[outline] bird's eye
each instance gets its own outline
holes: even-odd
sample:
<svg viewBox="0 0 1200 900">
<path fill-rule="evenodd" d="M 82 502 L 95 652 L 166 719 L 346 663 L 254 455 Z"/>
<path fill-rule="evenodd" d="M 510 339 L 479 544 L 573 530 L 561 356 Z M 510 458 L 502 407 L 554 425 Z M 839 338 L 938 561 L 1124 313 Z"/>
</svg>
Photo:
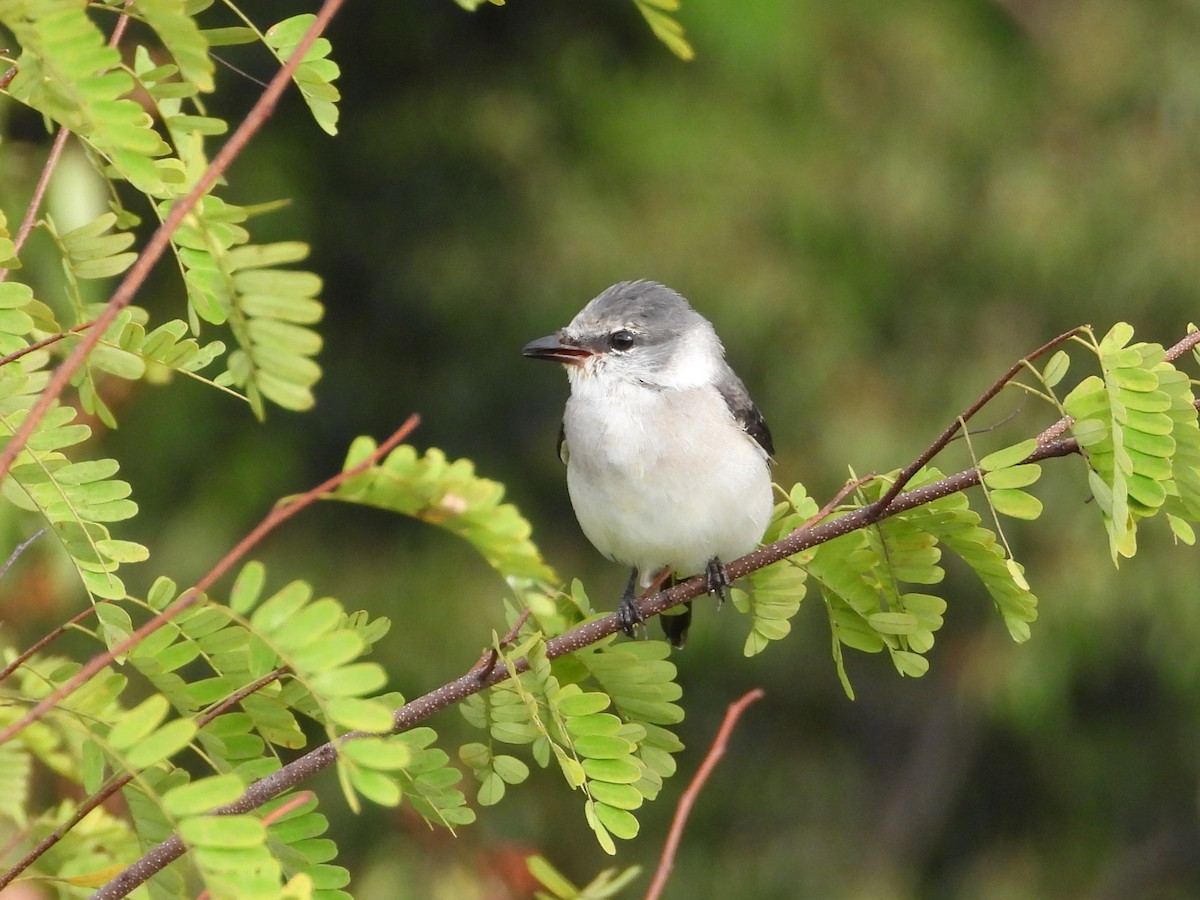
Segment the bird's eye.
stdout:
<svg viewBox="0 0 1200 900">
<path fill-rule="evenodd" d="M 612 333 L 609 338 L 609 342 L 612 349 L 618 351 L 626 351 L 632 348 L 635 342 L 635 338 L 632 332 L 626 329 L 622 329 Z"/>
</svg>

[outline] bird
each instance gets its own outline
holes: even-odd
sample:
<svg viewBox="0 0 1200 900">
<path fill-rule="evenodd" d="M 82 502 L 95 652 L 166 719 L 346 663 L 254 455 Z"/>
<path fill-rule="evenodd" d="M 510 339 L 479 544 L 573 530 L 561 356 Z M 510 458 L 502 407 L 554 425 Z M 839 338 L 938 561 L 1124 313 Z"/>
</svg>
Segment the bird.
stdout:
<svg viewBox="0 0 1200 900">
<path fill-rule="evenodd" d="M 616 283 L 592 299 L 563 329 L 524 345 L 524 357 L 559 362 L 566 368 L 570 390 L 559 434 L 559 456 L 566 465 L 568 491 L 577 520 L 585 536 L 601 554 L 632 569 L 617 611 L 620 628 L 631 638 L 644 622 L 635 590 L 703 573 L 707 592 L 720 602 L 727 598 L 730 579 L 723 561 L 743 556 L 758 547 L 775 508 L 770 467 L 775 450 L 769 428 L 742 381 L 725 360 L 724 348 L 712 324 L 673 289 L 652 280 L 635 280 Z M 677 613 L 662 615 L 662 627 L 669 641 L 678 648 L 685 643 L 691 616 L 690 602 Z"/>
</svg>

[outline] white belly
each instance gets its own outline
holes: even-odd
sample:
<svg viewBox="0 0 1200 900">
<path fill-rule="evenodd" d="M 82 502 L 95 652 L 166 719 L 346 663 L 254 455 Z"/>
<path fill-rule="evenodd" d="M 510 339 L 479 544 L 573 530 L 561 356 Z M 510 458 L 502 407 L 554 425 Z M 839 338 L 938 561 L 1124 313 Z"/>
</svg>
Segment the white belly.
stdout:
<svg viewBox="0 0 1200 900">
<path fill-rule="evenodd" d="M 586 536 L 605 556 L 638 569 L 640 582 L 647 584 L 664 566 L 683 576 L 699 573 L 713 556 L 728 561 L 753 550 L 759 542 L 772 514 L 773 500 L 767 456 L 757 442 L 740 428 L 716 390 L 658 391 L 623 383 L 601 397 L 587 394 L 598 387 L 594 379 L 580 379 L 573 387 L 564 422 L 569 451 L 568 486 L 575 513 Z M 720 426 L 705 427 L 698 422 L 719 422 Z"/>
</svg>

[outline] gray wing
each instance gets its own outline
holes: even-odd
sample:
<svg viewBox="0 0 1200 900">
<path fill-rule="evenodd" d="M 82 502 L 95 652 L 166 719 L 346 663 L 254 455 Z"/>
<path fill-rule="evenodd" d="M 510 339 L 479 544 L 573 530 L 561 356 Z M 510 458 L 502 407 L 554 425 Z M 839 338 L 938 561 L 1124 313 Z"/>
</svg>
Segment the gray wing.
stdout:
<svg viewBox="0 0 1200 900">
<path fill-rule="evenodd" d="M 770 457 L 775 453 L 772 436 L 761 412 L 751 398 L 743 382 L 730 368 L 726 367 L 725 375 L 718 385 L 718 389 L 735 419 L 744 430 L 757 441 Z"/>
</svg>

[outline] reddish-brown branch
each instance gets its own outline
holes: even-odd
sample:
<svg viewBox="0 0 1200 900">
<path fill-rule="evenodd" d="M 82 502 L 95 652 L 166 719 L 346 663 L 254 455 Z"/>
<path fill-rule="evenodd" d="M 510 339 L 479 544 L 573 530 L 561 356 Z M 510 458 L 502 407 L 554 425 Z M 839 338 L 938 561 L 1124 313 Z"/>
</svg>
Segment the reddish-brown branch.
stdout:
<svg viewBox="0 0 1200 900">
<path fill-rule="evenodd" d="M 58 333 L 21 348 L 0 358 L 0 367 L 1 367 L 32 352 L 54 344 L 73 334 L 92 328 L 94 321 L 89 321 L 75 326 L 63 332 Z"/>
<path fill-rule="evenodd" d="M 34 226 L 52 175 L 56 168 L 71 132 L 63 126 L 58 132 L 52 144 L 21 223 L 14 238 L 15 251 L 18 255 Z M 0 272 L 0 282 L 7 280 L 10 270 L 4 267 Z M 15 67 L 11 71 L 15 73 Z"/>
<path fill-rule="evenodd" d="M 731 578 L 739 578 L 796 553 L 868 525 L 873 522 L 978 484 L 979 472 L 973 468 L 898 496 L 879 517 L 870 506 L 857 509 L 829 521 L 798 529 L 777 542 L 727 564 Z M 253 810 L 332 765 L 337 760 L 337 744 L 329 741 L 251 785 L 238 800 L 213 812 L 218 815 L 242 814 Z M 406 731 L 440 711 L 510 677 L 507 666 L 495 666 L 482 675 L 475 667 L 456 679 L 406 704 L 393 713 L 393 734 Z M 111 900 L 122 897 L 183 854 L 185 848 L 178 836 L 173 836 L 155 847 L 94 895 L 93 900 Z M 590 621 L 546 642 L 546 655 L 551 660 L 591 645 L 622 629 L 616 613 Z M 685 580 L 639 604 L 644 617 L 656 615 L 666 609 L 702 595 L 706 590 L 706 578 L 700 576 Z M 1030 460 L 1069 455 L 1078 449 L 1072 439 L 1037 449 Z M 518 675 L 528 670 L 528 660 L 515 660 L 513 671 Z M 363 732 L 351 732 L 338 742 L 366 736 Z"/>
<path fill-rule="evenodd" d="M 70 818 L 43 839 L 10 869 L 0 874 L 0 892 L 58 842 L 93 810 L 123 788 L 136 777 L 136 773 L 128 772 L 114 779 L 82 802 Z M 253 693 L 282 676 L 288 670 L 280 668 L 241 688 L 206 712 L 196 717 L 195 723 L 198 731 L 216 718 Z M 277 816 L 284 807 L 271 813 Z"/>
<path fill-rule="evenodd" d="M 170 238 L 199 201 L 226 171 L 251 139 L 269 118 L 305 54 L 346 0 L 325 0 L 314 21 L 243 121 L 223 146 L 186 196 L 173 203 L 166 217 L 151 237 L 90 329 L 75 349 L 59 366 L 19 427 L 0 452 L 0 480 L 6 477 L 16 458 L 40 423 L 120 311 L 128 305 L 170 243 Z"/>
<path fill-rule="evenodd" d="M 871 508 L 881 514 L 904 489 L 918 471 L 926 465 L 944 448 L 975 414 L 993 398 L 1032 361 L 1078 334 L 1085 326 L 1080 326 L 1057 336 L 1017 362 L 969 407 L 922 453 L 911 463 L 901 471 L 889 489 Z"/>
<path fill-rule="evenodd" d="M 1193 349 L 1200 345 L 1200 330 L 1189 334 L 1170 348 L 1165 351 L 1165 358 L 1169 361 L 1173 361 L 1188 351 Z"/>
<path fill-rule="evenodd" d="M 1200 342 L 1200 331 L 1196 331 L 1189 334 L 1171 347 L 1165 350 L 1164 356 L 1167 361 L 1174 361 L 1188 351 L 1195 348 Z M 1036 437 L 1039 444 L 1048 443 L 1058 439 L 1069 430 L 1073 422 L 1072 417 L 1064 416 Z"/>
<path fill-rule="evenodd" d="M 729 738 L 740 717 L 749 706 L 762 698 L 765 694 L 761 688 L 755 688 L 744 695 L 728 707 L 722 723 L 707 754 L 693 778 L 679 800 L 658 866 L 646 895 L 646 900 L 657 900 L 661 895 L 670 876 L 683 831 L 696 800 L 716 765 L 725 753 Z"/>
<path fill-rule="evenodd" d="M 496 647 L 492 647 L 482 655 L 480 659 L 471 670 L 480 679 L 485 679 L 499 659 L 499 651 Z M 532 611 L 528 606 L 520 614 L 512 626 L 498 642 L 498 647 L 504 647 L 512 643 L 519 634 L 520 630 L 531 615 Z"/>
<path fill-rule="evenodd" d="M 67 140 L 71 133 L 66 127 L 60 127 L 42 168 L 32 196 L 14 240 L 15 253 L 19 254 L 35 224 L 52 176 L 57 167 Z M 129 16 L 123 12 L 118 18 L 108 42 L 110 47 L 117 47 L 128 25 Z M 18 67 L 12 66 L 0 80 L 0 89 L 4 89 L 16 74 Z M 0 269 L 0 284 L 8 278 L 9 269 Z"/>
<path fill-rule="evenodd" d="M 852 511 L 820 524 L 813 520 L 774 543 L 727 564 L 730 578 L 739 578 L 798 553 L 891 516 L 978 485 L 981 475 L 974 467 L 896 496 L 881 510 L 878 503 Z M 240 814 L 254 810 L 333 764 L 337 758 L 337 744 L 329 741 L 251 785 L 238 800 L 213 812 L 217 815 Z M 481 673 L 477 666 L 458 678 L 404 705 L 393 713 L 393 733 L 404 732 L 438 712 L 510 677 L 508 667 L 494 665 Z M 93 900 L 110 900 L 124 896 L 182 855 L 186 849 L 177 835 L 156 846 L 93 896 Z M 622 629 L 616 613 L 583 624 L 546 642 L 546 656 L 551 660 L 591 645 Z M 706 593 L 705 577 L 696 576 L 639 603 L 643 617 L 649 617 Z M 1030 462 L 1072 455 L 1080 451 L 1074 438 L 1041 441 L 1025 461 Z M 516 660 L 512 670 L 518 675 L 528 670 L 528 660 Z M 361 731 L 344 735 L 339 742 L 366 736 Z"/>
<path fill-rule="evenodd" d="M 27 660 L 63 634 L 71 627 L 77 624 L 95 612 L 96 607 L 89 606 L 78 613 L 65 622 L 48 633 L 31 646 L 16 657 L 10 664 L 0 671 L 0 683 L 6 679 Z"/>
<path fill-rule="evenodd" d="M 37 704 L 21 719 L 0 732 L 0 744 L 5 743 L 56 706 L 61 700 L 76 690 L 113 661 L 184 611 L 197 603 L 204 592 L 210 587 L 270 532 L 346 480 L 364 471 L 392 450 L 414 430 L 420 419 L 414 414 L 386 441 L 356 466 L 338 473 L 316 487 L 273 508 L 264 519 L 233 548 L 199 581 L 165 609 L 133 632 L 130 636 L 107 651 L 92 658 L 70 679 Z"/>
</svg>

